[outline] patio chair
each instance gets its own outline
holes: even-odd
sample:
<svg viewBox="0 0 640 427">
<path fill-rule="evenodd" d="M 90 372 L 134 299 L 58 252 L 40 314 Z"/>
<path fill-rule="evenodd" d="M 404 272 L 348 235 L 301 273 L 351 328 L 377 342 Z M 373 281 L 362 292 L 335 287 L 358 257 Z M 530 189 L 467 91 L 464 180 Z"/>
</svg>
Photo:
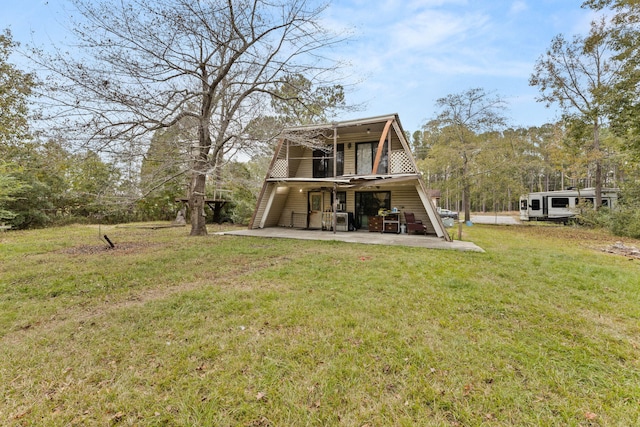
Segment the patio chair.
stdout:
<svg viewBox="0 0 640 427">
<path fill-rule="evenodd" d="M 425 234 L 426 230 L 426 226 L 422 222 L 421 220 L 416 220 L 414 213 L 405 212 L 404 215 L 405 215 L 407 234 L 411 234 L 413 232 L 417 234 Z"/>
</svg>

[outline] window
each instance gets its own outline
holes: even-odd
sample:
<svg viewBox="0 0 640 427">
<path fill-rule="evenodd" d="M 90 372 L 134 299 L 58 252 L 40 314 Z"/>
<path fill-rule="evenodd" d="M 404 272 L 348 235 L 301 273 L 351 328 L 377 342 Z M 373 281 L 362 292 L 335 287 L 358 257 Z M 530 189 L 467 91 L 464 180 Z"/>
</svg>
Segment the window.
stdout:
<svg viewBox="0 0 640 427">
<path fill-rule="evenodd" d="M 346 210 L 346 201 L 347 199 L 346 192 L 338 192 L 336 193 L 337 199 L 337 211 L 340 212 L 345 212 Z"/>
<path fill-rule="evenodd" d="M 322 198 L 321 194 L 312 194 L 311 197 L 311 210 L 318 211 L 322 209 L 321 203 L 322 205 Z"/>
<path fill-rule="evenodd" d="M 538 199 L 535 199 L 531 200 L 531 210 L 540 210 L 540 200 Z"/>
<path fill-rule="evenodd" d="M 368 142 L 364 143 L 358 143 L 356 146 L 356 173 L 359 175 L 370 175 L 372 171 L 373 166 L 378 147 L 378 142 Z M 383 150 L 378 168 L 376 172 L 378 174 L 386 174 L 388 169 L 388 143 L 385 141 Z"/>
<path fill-rule="evenodd" d="M 373 216 L 378 215 L 378 210 L 383 209 L 389 210 L 391 207 L 391 193 L 388 191 L 378 191 L 374 192 L 355 192 L 355 214 L 356 228 L 368 228 L 368 216 Z"/>
<path fill-rule="evenodd" d="M 527 200 L 521 200 L 520 205 L 520 210 L 527 210 Z"/>
<path fill-rule="evenodd" d="M 583 204 L 587 203 L 591 203 L 589 204 L 594 205 L 594 198 L 575 198 L 575 204 L 578 205 L 581 201 Z"/>
<path fill-rule="evenodd" d="M 551 198 L 551 207 L 554 208 L 568 208 L 569 206 L 569 198 L 564 198 L 554 197 L 556 198 Z"/>
<path fill-rule="evenodd" d="M 336 176 L 340 176 L 344 175 L 344 144 L 337 144 L 337 155 L 336 159 L 337 171 Z"/>
<path fill-rule="evenodd" d="M 328 147 L 328 151 L 323 149 L 315 149 L 313 152 L 313 178 L 322 178 L 333 177 L 333 166 L 334 162 L 333 155 L 333 146 Z M 336 176 L 340 176 L 344 174 L 344 144 L 337 144 L 337 154 L 336 158 L 337 172 Z"/>
</svg>

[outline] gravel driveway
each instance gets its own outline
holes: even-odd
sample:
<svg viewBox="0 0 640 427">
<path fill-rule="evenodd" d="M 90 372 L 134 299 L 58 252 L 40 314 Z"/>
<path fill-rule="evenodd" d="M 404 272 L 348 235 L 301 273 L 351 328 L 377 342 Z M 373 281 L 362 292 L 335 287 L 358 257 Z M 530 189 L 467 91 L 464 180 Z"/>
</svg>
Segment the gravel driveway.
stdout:
<svg viewBox="0 0 640 427">
<path fill-rule="evenodd" d="M 516 225 L 520 224 L 520 221 L 512 216 L 502 215 L 471 215 L 471 220 L 473 223 L 482 224 L 508 225 Z"/>
</svg>

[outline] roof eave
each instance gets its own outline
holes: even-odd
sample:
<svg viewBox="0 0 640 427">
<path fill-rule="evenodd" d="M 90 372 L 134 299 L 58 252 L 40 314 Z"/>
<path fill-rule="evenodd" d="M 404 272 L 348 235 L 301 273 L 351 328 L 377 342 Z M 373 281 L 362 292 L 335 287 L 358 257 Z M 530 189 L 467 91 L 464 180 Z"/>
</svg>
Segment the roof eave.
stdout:
<svg viewBox="0 0 640 427">
<path fill-rule="evenodd" d="M 288 127 L 284 129 L 284 132 L 299 131 L 306 131 L 318 129 L 341 128 L 358 126 L 376 123 L 382 123 L 390 120 L 394 120 L 402 127 L 400 123 L 398 113 L 394 113 L 392 114 L 358 119 L 339 121 L 328 123 L 308 125 Z"/>
</svg>

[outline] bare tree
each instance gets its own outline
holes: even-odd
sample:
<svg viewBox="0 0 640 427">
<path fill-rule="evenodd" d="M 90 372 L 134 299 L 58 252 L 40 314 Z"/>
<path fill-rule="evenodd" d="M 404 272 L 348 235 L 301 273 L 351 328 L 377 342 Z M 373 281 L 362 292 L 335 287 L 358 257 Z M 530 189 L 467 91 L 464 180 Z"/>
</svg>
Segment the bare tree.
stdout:
<svg viewBox="0 0 640 427">
<path fill-rule="evenodd" d="M 294 75 L 303 75 L 316 86 L 331 85 L 338 64 L 324 56 L 330 47 L 344 40 L 342 35 L 330 33 L 321 26 L 320 17 L 325 8 L 310 0 L 69 0 L 79 13 L 70 28 L 78 43 L 70 53 L 59 48 L 53 56 L 40 52 L 38 61 L 51 72 L 47 94 L 56 108 L 56 123 L 68 132 L 75 131 L 82 142 L 102 152 L 143 154 L 153 131 L 185 123 L 193 124 L 191 145 L 192 159 L 189 204 L 191 212 L 191 235 L 206 235 L 204 210 L 206 176 L 212 173 L 229 151 L 242 149 L 248 141 L 243 137 L 246 125 L 268 107 L 274 88 Z"/>
<path fill-rule="evenodd" d="M 542 95 L 537 100 L 545 103 L 549 106 L 555 103 L 560 106 L 566 119 L 574 125 L 581 123 L 590 126 L 592 137 L 592 143 L 589 155 L 594 159 L 595 169 L 596 206 L 601 207 L 602 175 L 602 161 L 600 151 L 600 129 L 606 117 L 607 104 L 614 101 L 611 91 L 618 76 L 620 64 L 612 58 L 612 53 L 605 20 L 592 22 L 588 37 L 576 36 L 569 42 L 561 34 L 554 38 L 549 49 L 536 63 L 534 72 L 530 78 L 530 85 L 538 87 Z"/>
</svg>

